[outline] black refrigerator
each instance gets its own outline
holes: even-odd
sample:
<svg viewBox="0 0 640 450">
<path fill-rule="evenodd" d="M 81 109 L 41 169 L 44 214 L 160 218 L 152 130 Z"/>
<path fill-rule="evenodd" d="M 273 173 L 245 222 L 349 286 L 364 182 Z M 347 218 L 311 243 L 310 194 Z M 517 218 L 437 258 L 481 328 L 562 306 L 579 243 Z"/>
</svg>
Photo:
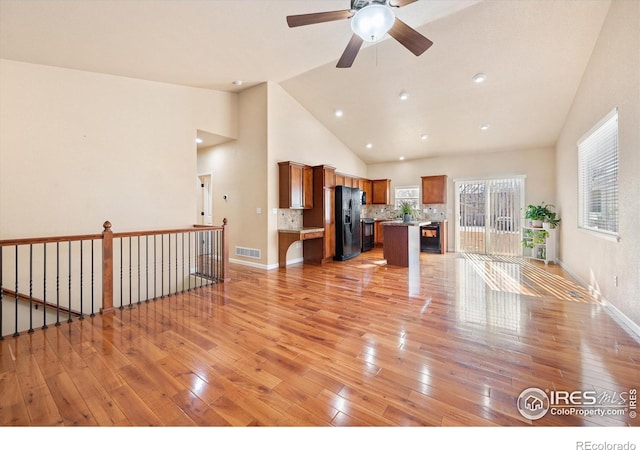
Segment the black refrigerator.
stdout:
<svg viewBox="0 0 640 450">
<path fill-rule="evenodd" d="M 361 189 L 342 186 L 336 186 L 335 193 L 336 250 L 334 260 L 343 261 L 354 257 L 360 254 L 361 250 L 360 216 L 361 204 Z"/>
</svg>

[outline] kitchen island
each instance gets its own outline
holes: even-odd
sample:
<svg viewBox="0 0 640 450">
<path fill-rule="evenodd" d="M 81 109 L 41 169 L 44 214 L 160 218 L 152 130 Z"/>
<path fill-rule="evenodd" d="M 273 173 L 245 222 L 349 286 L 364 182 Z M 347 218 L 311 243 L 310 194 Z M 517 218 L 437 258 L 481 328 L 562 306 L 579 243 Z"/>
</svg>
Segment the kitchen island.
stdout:
<svg viewBox="0 0 640 450">
<path fill-rule="evenodd" d="M 419 266 L 420 258 L 420 226 L 429 224 L 429 222 L 422 222 L 414 221 L 410 222 L 396 221 L 382 222 L 384 235 L 383 253 L 388 265 L 407 267 Z"/>
</svg>

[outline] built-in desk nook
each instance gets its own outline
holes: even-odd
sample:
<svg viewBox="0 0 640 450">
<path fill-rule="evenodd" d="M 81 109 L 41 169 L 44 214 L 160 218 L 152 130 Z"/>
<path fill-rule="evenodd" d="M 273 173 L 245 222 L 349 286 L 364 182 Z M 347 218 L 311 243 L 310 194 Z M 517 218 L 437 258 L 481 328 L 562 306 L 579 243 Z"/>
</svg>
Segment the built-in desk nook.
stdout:
<svg viewBox="0 0 640 450">
<path fill-rule="evenodd" d="M 302 227 L 304 228 L 292 229 L 284 229 L 278 230 L 278 243 L 279 267 L 286 267 L 286 258 L 288 249 L 294 242 L 315 239 L 324 239 L 324 228 L 320 228 Z M 304 261 L 312 263 L 320 263 L 321 259 L 315 260 L 317 256 L 311 255 L 303 254 Z"/>
</svg>

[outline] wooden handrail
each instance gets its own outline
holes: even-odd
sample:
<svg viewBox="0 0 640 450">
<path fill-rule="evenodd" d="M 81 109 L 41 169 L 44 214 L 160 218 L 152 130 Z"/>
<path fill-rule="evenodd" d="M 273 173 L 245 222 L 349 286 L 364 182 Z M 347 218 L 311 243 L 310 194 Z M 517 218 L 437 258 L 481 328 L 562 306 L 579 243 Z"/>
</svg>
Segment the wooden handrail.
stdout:
<svg viewBox="0 0 640 450">
<path fill-rule="evenodd" d="M 86 240 L 96 240 L 102 238 L 102 234 L 87 234 L 85 235 L 73 235 L 67 236 L 47 237 L 25 238 L 12 239 L 0 240 L 0 246 L 10 246 L 21 245 L 38 244 L 49 243 L 64 242 Z"/>
<path fill-rule="evenodd" d="M 113 233 L 113 238 L 135 237 L 168 234 L 184 233 L 189 232 L 193 232 L 196 228 L 198 232 L 199 231 L 223 230 L 223 226 L 212 226 L 194 225 L 193 227 L 189 228 L 168 229 L 147 231 L 141 231 L 123 232 Z"/>
<path fill-rule="evenodd" d="M 81 315 L 78 311 L 70 310 L 69 308 L 62 306 L 57 306 L 56 304 L 49 302 L 45 302 L 41 299 L 33 297 L 29 297 L 28 295 L 20 293 L 16 294 L 16 292 L 9 289 L 3 288 L 2 292 L 9 298 L 15 299 L 16 297 L 20 300 L 32 303 L 38 305 L 48 306 L 52 308 L 58 308 L 62 312 L 73 314 L 73 315 L 78 317 Z"/>
<path fill-rule="evenodd" d="M 103 232 L 99 234 L 92 234 L 46 237 L 8 239 L 0 240 L 0 247 L 39 244 L 92 240 L 102 240 L 102 307 L 99 311 L 104 314 L 115 310 L 113 300 L 114 277 L 113 268 L 114 264 L 113 257 L 113 238 L 122 238 L 148 236 L 205 231 L 222 231 L 222 265 L 221 282 L 229 281 L 229 243 L 228 222 L 225 217 L 221 226 L 195 225 L 189 228 L 176 228 L 160 230 L 122 232 L 114 233 L 111 229 L 111 222 L 105 221 L 103 225 Z"/>
</svg>

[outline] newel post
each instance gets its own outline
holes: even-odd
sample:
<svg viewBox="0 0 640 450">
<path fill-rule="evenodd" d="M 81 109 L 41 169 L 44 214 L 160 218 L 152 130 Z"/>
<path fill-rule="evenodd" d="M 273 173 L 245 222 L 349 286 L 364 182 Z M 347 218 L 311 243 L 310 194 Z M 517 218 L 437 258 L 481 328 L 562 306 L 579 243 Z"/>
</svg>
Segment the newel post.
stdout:
<svg viewBox="0 0 640 450">
<path fill-rule="evenodd" d="M 223 272 L 223 282 L 230 281 L 229 268 L 229 233 L 228 222 L 227 218 L 224 218 L 223 221 L 222 239 L 223 243 L 222 248 Z"/>
<path fill-rule="evenodd" d="M 103 225 L 104 229 L 102 236 L 102 307 L 100 310 L 101 314 L 109 313 L 114 311 L 113 304 L 113 233 L 111 230 L 111 224 L 109 221 L 105 221 Z"/>
</svg>

